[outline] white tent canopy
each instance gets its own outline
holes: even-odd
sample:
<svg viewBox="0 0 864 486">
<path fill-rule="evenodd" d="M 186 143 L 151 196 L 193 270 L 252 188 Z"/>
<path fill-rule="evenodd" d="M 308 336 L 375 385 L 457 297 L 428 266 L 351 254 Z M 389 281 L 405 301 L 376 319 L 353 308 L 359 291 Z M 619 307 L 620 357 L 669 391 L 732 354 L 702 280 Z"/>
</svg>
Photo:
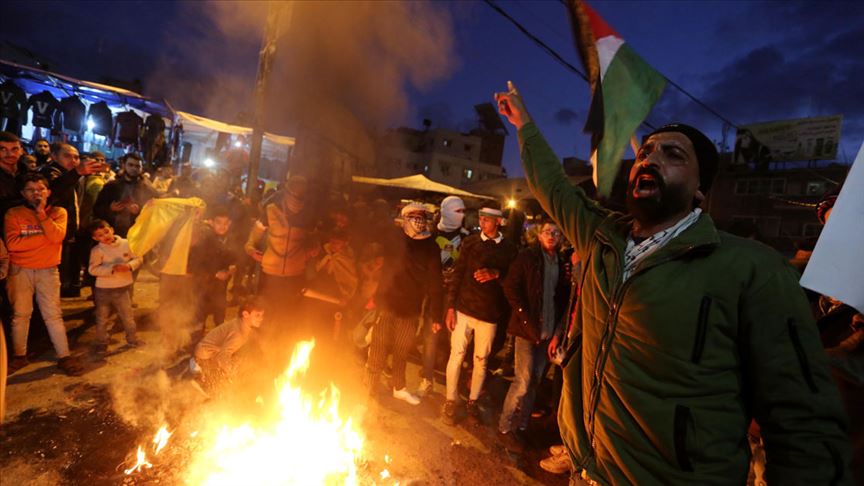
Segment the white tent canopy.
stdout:
<svg viewBox="0 0 864 486">
<path fill-rule="evenodd" d="M 415 175 L 391 179 L 354 176 L 352 178 L 354 182 L 374 185 L 432 192 L 483 199 L 496 199 L 489 196 L 476 194 L 433 181 L 421 174 L 415 174 Z"/>
<path fill-rule="evenodd" d="M 252 134 L 253 130 L 252 128 L 233 125 L 185 112 L 177 110 L 177 114 L 184 125 L 184 132 L 205 130 L 212 132 L 220 132 L 247 136 Z M 295 144 L 295 138 L 287 136 L 273 134 L 265 131 L 264 138 L 268 141 L 279 145 L 292 146 Z"/>
</svg>

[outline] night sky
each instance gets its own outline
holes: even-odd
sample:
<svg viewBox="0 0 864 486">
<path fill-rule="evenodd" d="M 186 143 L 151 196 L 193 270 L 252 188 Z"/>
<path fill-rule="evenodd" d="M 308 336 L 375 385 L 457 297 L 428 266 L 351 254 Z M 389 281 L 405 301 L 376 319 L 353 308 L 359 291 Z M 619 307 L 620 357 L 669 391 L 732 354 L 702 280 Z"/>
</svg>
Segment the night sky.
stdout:
<svg viewBox="0 0 864 486">
<path fill-rule="evenodd" d="M 736 124 L 825 115 L 844 114 L 838 160 L 851 162 L 864 138 L 864 9 L 862 2 L 624 1 L 595 1 L 590 3 L 649 64 Z M 167 98 L 176 108 L 231 122 L 250 104 L 261 34 L 255 27 L 258 17 L 237 20 L 238 31 L 229 32 L 209 15 L 212 6 L 205 3 L 139 2 L 11 2 L 5 2 L 2 41 L 27 49 L 56 72 L 99 82 L 105 76 L 126 80 L 141 79 L 145 95 Z M 436 4 L 449 15 L 454 35 L 449 73 L 422 90 L 406 85 L 410 107 L 390 123 L 419 127 L 422 118 L 430 118 L 435 125 L 469 129 L 474 121 L 472 105 L 487 101 L 511 79 L 520 88 L 530 111 L 560 156 L 588 157 L 588 138 L 581 133 L 590 99 L 587 83 L 551 58 L 502 17 L 482 2 Z M 581 70 L 564 7 L 559 1 L 516 1 L 498 2 L 501 7 Z M 689 101 L 676 89 L 669 86 L 647 121 L 657 126 L 676 120 L 700 127 L 719 142 L 723 121 Z M 505 166 L 511 175 L 521 175 L 513 130 L 505 151 Z M 288 128 L 277 120 L 267 129 L 284 133 Z M 726 145 L 734 146 L 734 129 Z"/>
</svg>

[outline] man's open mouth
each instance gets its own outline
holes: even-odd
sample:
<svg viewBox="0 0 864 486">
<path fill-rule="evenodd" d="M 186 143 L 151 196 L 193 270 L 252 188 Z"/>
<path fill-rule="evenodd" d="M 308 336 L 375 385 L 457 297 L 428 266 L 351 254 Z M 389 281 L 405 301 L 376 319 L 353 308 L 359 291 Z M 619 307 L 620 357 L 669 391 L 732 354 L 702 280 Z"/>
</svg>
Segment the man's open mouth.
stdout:
<svg viewBox="0 0 864 486">
<path fill-rule="evenodd" d="M 636 198 L 650 197 L 659 191 L 659 183 L 653 174 L 640 174 L 637 178 L 633 193 Z"/>
</svg>

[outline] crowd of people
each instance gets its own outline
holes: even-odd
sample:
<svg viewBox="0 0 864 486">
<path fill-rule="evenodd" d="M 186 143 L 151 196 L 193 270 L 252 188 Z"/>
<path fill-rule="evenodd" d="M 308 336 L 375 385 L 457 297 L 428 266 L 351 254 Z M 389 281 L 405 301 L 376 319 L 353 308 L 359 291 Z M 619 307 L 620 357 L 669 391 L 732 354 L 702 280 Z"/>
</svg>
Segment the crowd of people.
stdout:
<svg viewBox="0 0 864 486">
<path fill-rule="evenodd" d="M 159 313 L 186 336 L 162 336 L 191 356 L 189 370 L 210 394 L 240 373 L 236 354 L 258 333 L 264 342 L 285 342 L 310 335 L 355 347 L 365 369 L 365 386 L 374 401 L 390 397 L 416 406 L 443 382 L 442 422 L 446 425 L 496 426 L 501 447 L 518 454 L 531 444 L 531 416 L 557 412 L 563 444 L 554 445 L 540 466 L 587 484 L 710 483 L 767 481 L 789 484 L 849 483 L 849 434 L 856 441 L 854 469 L 860 475 L 862 427 L 854 410 L 861 404 L 863 322 L 860 313 L 827 297 L 813 296 L 815 316 L 791 266 L 765 245 L 721 232 L 700 208 L 717 169 L 717 152 L 710 140 L 693 127 L 678 124 L 660 128 L 645 139 L 630 174 L 626 215 L 608 210 L 570 183 L 515 91 L 496 95 L 502 114 L 517 126 L 528 185 L 546 212 L 504 235 L 505 212 L 489 202 L 474 214 L 458 196 L 433 202 L 351 200 L 342 194 L 324 199 L 305 177 L 293 174 L 279 188 L 252 199 L 242 196 L 238 181 L 225 174 L 174 175 L 169 168 L 149 168 L 134 152 L 121 157 L 113 171 L 100 152 L 81 154 L 69 144 L 37 141 L 31 156 L 14 134 L 0 132 L 0 212 L 5 226 L 0 246 L 0 277 L 5 277 L 11 345 L 10 375 L 28 364 L 27 339 L 35 299 L 63 372 L 79 376 L 84 367 L 71 353 L 60 307 L 61 298 L 79 296 L 82 287 L 92 287 L 95 304 L 96 353 L 106 353 L 110 315 L 116 313 L 129 347 L 140 346 L 132 291 L 142 267 L 160 276 Z M 505 397 L 492 397 L 483 384 L 501 372 L 513 376 Z M 421 362 L 419 387 L 409 387 L 405 367 L 413 354 Z M 231 303 L 240 305 L 237 318 L 224 322 Z M 820 208 L 820 217 L 830 215 L 830 201 Z M 541 385 L 546 385 L 543 404 L 536 401 Z M 501 409 L 497 424 L 490 419 L 493 409 Z M 384 393 L 381 374 L 389 380 Z"/>
</svg>

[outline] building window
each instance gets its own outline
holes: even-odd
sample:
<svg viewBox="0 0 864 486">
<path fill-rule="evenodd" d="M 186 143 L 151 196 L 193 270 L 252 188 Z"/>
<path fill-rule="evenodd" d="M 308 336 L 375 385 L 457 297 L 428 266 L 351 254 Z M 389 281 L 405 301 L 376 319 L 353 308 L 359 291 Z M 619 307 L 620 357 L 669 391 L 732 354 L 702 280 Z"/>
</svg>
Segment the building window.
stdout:
<svg viewBox="0 0 864 486">
<path fill-rule="evenodd" d="M 440 162 L 439 165 L 441 174 L 444 176 L 449 176 L 450 174 L 450 164 L 447 162 Z"/>
<path fill-rule="evenodd" d="M 821 181 L 808 181 L 806 188 L 806 195 L 811 196 L 820 196 L 825 193 L 826 183 L 820 180 Z"/>
<path fill-rule="evenodd" d="M 465 152 L 470 152 L 472 148 L 473 147 L 469 144 L 464 144 L 464 148 Z"/>
<path fill-rule="evenodd" d="M 443 142 L 443 146 L 446 147 L 451 147 L 452 145 L 452 141 L 449 139 L 444 139 Z"/>
<path fill-rule="evenodd" d="M 473 169 L 467 168 L 463 170 L 463 178 L 467 180 L 471 180 L 473 177 Z"/>
</svg>

